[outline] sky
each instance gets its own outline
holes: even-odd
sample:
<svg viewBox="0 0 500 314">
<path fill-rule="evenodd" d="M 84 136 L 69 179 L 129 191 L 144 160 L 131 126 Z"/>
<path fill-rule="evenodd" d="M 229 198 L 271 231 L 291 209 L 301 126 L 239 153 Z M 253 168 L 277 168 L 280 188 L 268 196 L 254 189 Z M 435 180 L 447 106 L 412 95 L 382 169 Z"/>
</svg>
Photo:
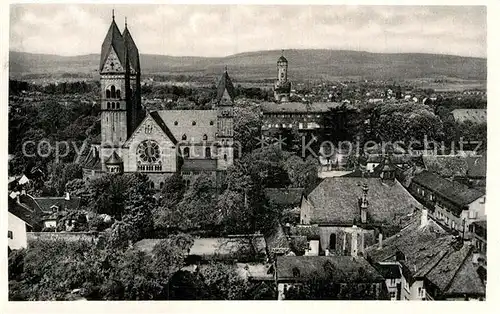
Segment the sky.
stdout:
<svg viewBox="0 0 500 314">
<path fill-rule="evenodd" d="M 284 49 L 331 49 L 394 53 L 403 52 L 434 53 L 486 58 L 487 48 L 486 6 L 384 6 L 288 6 L 280 5 L 270 6 L 248 5 L 186 5 L 54 4 L 11 4 L 10 25 L 10 50 L 71 56 L 100 52 L 100 47 L 110 25 L 114 7 L 116 24 L 123 30 L 126 16 L 129 29 L 141 53 L 181 56 L 195 56 L 220 57 L 250 51 Z"/>
</svg>

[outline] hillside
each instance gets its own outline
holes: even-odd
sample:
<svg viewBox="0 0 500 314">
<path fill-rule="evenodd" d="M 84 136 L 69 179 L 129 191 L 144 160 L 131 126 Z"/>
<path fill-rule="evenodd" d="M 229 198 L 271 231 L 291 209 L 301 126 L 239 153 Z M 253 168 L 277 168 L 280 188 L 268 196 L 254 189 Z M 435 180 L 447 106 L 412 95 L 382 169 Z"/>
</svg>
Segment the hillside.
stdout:
<svg viewBox="0 0 500 314">
<path fill-rule="evenodd" d="M 292 80 L 307 80 L 328 79 L 332 80 L 348 77 L 353 77 L 371 79 L 393 79 L 440 78 L 444 77 L 467 80 L 486 80 L 487 66 L 487 60 L 482 58 L 473 58 L 447 55 L 404 53 L 393 54 L 330 50 L 287 50 L 285 55 L 289 61 L 289 73 Z M 203 78 L 213 77 L 221 72 L 226 64 L 229 68 L 232 76 L 240 80 L 272 80 L 276 74 L 275 65 L 281 51 L 259 51 L 238 54 L 219 58 L 191 57 L 179 57 L 145 54 L 141 54 L 141 65 L 143 76 L 154 74 L 164 74 L 193 76 Z M 80 75 L 84 77 L 97 77 L 99 60 L 99 54 L 68 57 L 54 55 L 36 54 L 10 51 L 10 77 L 17 79 L 34 75 L 55 76 L 66 74 Z"/>
</svg>

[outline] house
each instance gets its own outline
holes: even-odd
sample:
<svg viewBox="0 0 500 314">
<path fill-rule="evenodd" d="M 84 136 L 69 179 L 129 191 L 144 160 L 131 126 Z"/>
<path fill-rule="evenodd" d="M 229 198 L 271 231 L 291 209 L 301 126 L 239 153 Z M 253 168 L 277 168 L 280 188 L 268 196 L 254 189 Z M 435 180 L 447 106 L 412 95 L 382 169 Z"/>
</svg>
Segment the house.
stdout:
<svg viewBox="0 0 500 314">
<path fill-rule="evenodd" d="M 458 182 L 447 180 L 436 174 L 428 171 L 424 171 L 414 176 L 409 188 L 410 192 L 429 209 L 435 218 L 439 220 L 447 227 L 466 236 L 465 232 L 471 222 L 484 219 L 486 217 L 485 210 L 485 206 L 486 198 L 485 193 L 467 186 Z"/>
<path fill-rule="evenodd" d="M 27 247 L 27 232 L 31 231 L 33 227 L 33 219 L 34 221 L 33 212 L 29 208 L 20 203 L 19 203 L 18 199 L 9 199 L 8 208 L 8 250 L 15 250 L 25 248 Z"/>
<path fill-rule="evenodd" d="M 365 247 L 372 245 L 378 237 L 379 233 L 387 233 L 403 223 L 407 215 L 413 212 L 420 205 L 394 177 L 392 170 L 384 166 L 378 178 L 370 177 L 366 178 L 360 177 L 340 177 L 326 178 L 310 193 L 302 198 L 300 224 L 299 228 L 308 228 L 312 225 L 316 227 L 320 241 L 320 251 L 325 254 L 350 255 L 356 256 L 363 253 Z"/>
<path fill-rule="evenodd" d="M 338 289 L 337 293 L 330 291 L 324 291 L 326 296 L 336 293 L 338 298 L 351 299 L 357 298 L 347 290 L 353 287 L 369 287 L 366 291 L 370 291 L 369 295 L 363 294 L 362 299 L 384 299 L 384 278 L 364 259 L 360 257 L 342 256 L 278 256 L 274 268 L 278 294 L 278 300 L 285 300 L 290 289 L 299 288 L 306 284 L 318 282 L 328 282 L 330 287 L 334 287 Z"/>
<path fill-rule="evenodd" d="M 401 282 L 401 270 L 399 266 L 391 262 L 379 262 L 374 265 L 378 272 L 384 277 L 387 290 L 391 301 L 400 300 Z"/>
<path fill-rule="evenodd" d="M 396 300 L 468 300 L 472 299 L 483 300 L 485 296 L 486 274 L 486 266 L 485 259 L 479 258 L 474 247 L 469 243 L 453 235 L 437 221 L 428 215 L 427 208 L 412 214 L 412 218 L 409 224 L 396 234 L 383 240 L 381 244 L 374 245 L 366 249 L 367 259 L 374 265 L 392 265 L 399 268 L 401 274 L 400 285 L 396 285 Z M 387 280 L 394 278 L 394 273 L 381 272 Z"/>
<path fill-rule="evenodd" d="M 462 178 L 467 176 L 468 165 L 467 158 L 463 156 L 457 155 L 423 155 L 422 157 L 425 167 L 428 171 L 436 173 L 444 178 L 448 178 L 452 180 L 455 178 Z"/>
<path fill-rule="evenodd" d="M 487 248 L 487 224 L 486 220 L 479 220 L 481 221 L 476 221 L 471 223 L 469 226 L 469 232 L 472 243 L 473 246 L 477 249 L 479 253 L 486 254 Z"/>
</svg>

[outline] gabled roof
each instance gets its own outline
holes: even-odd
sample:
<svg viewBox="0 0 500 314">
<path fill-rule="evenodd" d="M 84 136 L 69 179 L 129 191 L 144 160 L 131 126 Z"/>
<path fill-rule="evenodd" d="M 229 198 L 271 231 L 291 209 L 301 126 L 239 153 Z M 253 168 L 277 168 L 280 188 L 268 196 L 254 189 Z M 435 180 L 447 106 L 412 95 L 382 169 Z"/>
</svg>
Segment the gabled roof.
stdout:
<svg viewBox="0 0 500 314">
<path fill-rule="evenodd" d="M 384 278 L 362 257 L 341 256 L 278 256 L 276 264 L 277 270 L 277 277 L 278 281 L 284 280 L 303 281 L 310 279 L 316 274 L 332 280 L 332 282 L 339 283 L 374 283 L 383 282 Z M 330 272 L 325 271 L 325 268 L 329 268 Z"/>
<path fill-rule="evenodd" d="M 277 62 L 284 62 L 288 63 L 288 61 L 283 55 L 281 56 L 280 57 Z"/>
<path fill-rule="evenodd" d="M 65 197 L 34 197 L 34 199 L 40 208 L 44 212 L 52 212 L 51 207 L 56 206 L 61 210 L 75 210 L 79 208 L 81 197 L 72 197 L 68 200 L 65 199 Z"/>
<path fill-rule="evenodd" d="M 352 224 L 355 219 L 359 222 L 360 218 L 359 199 L 362 195 L 362 191 L 361 187 L 365 182 L 368 186 L 368 222 L 376 223 L 397 224 L 401 218 L 414 211 L 415 207 L 421 206 L 401 185 L 397 180 L 387 183 L 378 178 L 334 177 L 325 179 L 306 197 L 312 206 L 311 213 L 311 224 L 317 223 L 322 224 Z"/>
<path fill-rule="evenodd" d="M 105 163 L 108 165 L 119 165 L 123 163 L 122 159 L 120 158 L 116 152 L 117 151 L 113 151 L 113 152 L 109 158 L 107 159 Z"/>
<path fill-rule="evenodd" d="M 465 185 L 455 181 L 446 180 L 438 175 L 427 171 L 423 171 L 414 177 L 412 181 L 427 188 L 445 198 L 449 201 L 459 206 L 466 206 L 484 195 L 484 193 L 475 189 L 472 189 Z"/>
<path fill-rule="evenodd" d="M 177 140 L 176 138 L 166 124 L 157 111 L 154 111 L 150 113 L 150 115 L 152 118 L 158 125 L 162 130 L 168 137 L 172 142 L 172 143 L 177 144 Z"/>
<path fill-rule="evenodd" d="M 125 65 L 125 44 L 122 36 L 115 22 L 114 17 L 109 28 L 106 36 L 102 44 L 101 49 L 100 71 L 102 70 L 104 65 L 111 50 L 114 49 L 119 59 L 123 66 Z"/>
<path fill-rule="evenodd" d="M 159 123 L 160 119 L 165 123 L 159 126 L 163 129 L 169 129 L 177 141 L 182 141 L 182 136 L 186 135 L 188 141 L 199 142 L 203 142 L 203 137 L 206 133 L 208 143 L 212 142 L 216 140 L 215 135 L 217 132 L 217 110 L 159 110 L 151 113 L 151 115 L 156 122 Z"/>
<path fill-rule="evenodd" d="M 389 264 L 377 263 L 376 265 L 375 263 L 375 267 L 379 272 L 385 279 L 400 279 L 401 277 L 401 271 L 398 264 Z"/>
<path fill-rule="evenodd" d="M 33 210 L 29 208 L 25 205 L 20 203 L 15 199 L 10 199 L 9 197 L 8 205 L 8 209 L 9 213 L 10 213 L 22 220 L 27 224 L 32 227 L 36 224 L 37 216 L 35 210 Z"/>
<path fill-rule="evenodd" d="M 236 95 L 235 94 L 235 89 L 231 80 L 228 74 L 227 69 L 222 75 L 218 83 L 216 101 L 220 102 L 223 96 L 226 89 L 231 99 L 231 101 L 233 101 Z"/>
<path fill-rule="evenodd" d="M 140 72 L 140 63 L 139 52 L 137 47 L 133 39 L 127 26 L 126 25 L 123 33 L 122 36 L 124 40 L 125 48 L 126 46 L 127 55 L 130 65 L 136 72 Z"/>
</svg>

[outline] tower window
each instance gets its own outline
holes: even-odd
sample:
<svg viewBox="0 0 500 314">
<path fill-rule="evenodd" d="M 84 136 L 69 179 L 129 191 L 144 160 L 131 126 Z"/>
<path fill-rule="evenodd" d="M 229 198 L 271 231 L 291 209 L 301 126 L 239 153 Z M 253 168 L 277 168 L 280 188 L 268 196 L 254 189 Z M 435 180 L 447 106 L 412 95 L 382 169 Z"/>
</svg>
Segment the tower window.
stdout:
<svg viewBox="0 0 500 314">
<path fill-rule="evenodd" d="M 115 102 L 112 102 L 112 109 L 115 109 Z"/>
<path fill-rule="evenodd" d="M 116 90 L 114 85 L 112 85 L 111 88 L 111 98 L 115 98 L 116 96 Z"/>
<path fill-rule="evenodd" d="M 187 140 L 187 138 L 186 134 L 184 134 L 183 133 L 182 138 L 183 141 Z"/>
<path fill-rule="evenodd" d="M 119 100 L 120 96 L 120 90 L 117 90 L 116 92 L 116 96 Z"/>
<path fill-rule="evenodd" d="M 152 190 L 153 188 L 154 190 L 155 186 L 154 181 L 153 183 L 152 181 L 150 185 Z"/>
<path fill-rule="evenodd" d="M 183 150 L 183 154 L 184 158 L 188 158 L 190 153 L 189 147 L 185 147 Z"/>
<path fill-rule="evenodd" d="M 203 136 L 203 140 L 206 141 L 208 137 L 207 138 L 207 134 L 204 134 Z"/>
<path fill-rule="evenodd" d="M 210 147 L 206 147 L 208 148 L 205 148 L 205 158 L 209 159 L 210 157 L 211 159 L 211 152 Z"/>
<path fill-rule="evenodd" d="M 193 121 L 192 124 L 193 126 L 196 125 L 196 121 Z"/>
<path fill-rule="evenodd" d="M 116 104 L 116 109 L 120 109 L 120 104 L 118 101 Z"/>
<path fill-rule="evenodd" d="M 174 125 L 177 126 L 178 125 L 178 121 L 174 121 Z"/>
<path fill-rule="evenodd" d="M 210 121 L 210 124 L 211 126 L 215 124 L 214 123 L 213 121 Z"/>
<path fill-rule="evenodd" d="M 110 90 L 106 90 L 106 98 L 110 98 Z"/>
<path fill-rule="evenodd" d="M 227 162 L 227 156 L 225 153 L 223 157 L 225 162 L 226 160 Z"/>
<path fill-rule="evenodd" d="M 110 109 L 111 105 L 110 102 L 107 102 L 107 109 Z"/>
<path fill-rule="evenodd" d="M 163 189 L 164 187 L 164 182 L 160 182 L 160 189 Z"/>
</svg>

